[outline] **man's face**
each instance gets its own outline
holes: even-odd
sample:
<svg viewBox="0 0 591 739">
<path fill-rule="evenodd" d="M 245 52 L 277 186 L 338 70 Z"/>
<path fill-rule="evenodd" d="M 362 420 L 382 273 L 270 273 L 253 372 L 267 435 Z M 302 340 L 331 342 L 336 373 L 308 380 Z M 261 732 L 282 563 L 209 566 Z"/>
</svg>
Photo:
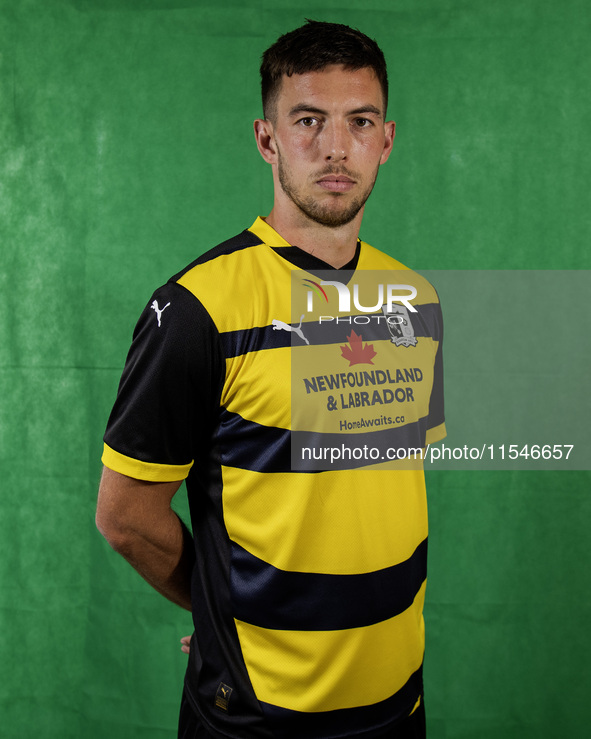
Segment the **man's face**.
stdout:
<svg viewBox="0 0 591 739">
<path fill-rule="evenodd" d="M 277 97 L 272 126 L 276 156 L 273 162 L 280 199 L 289 207 L 295 207 L 306 217 L 325 226 L 338 227 L 352 221 L 362 208 L 373 188 L 379 167 L 389 156 L 394 135 L 394 123 L 384 123 L 384 105 L 381 87 L 372 69 L 348 70 L 341 66 L 333 65 L 322 71 L 284 77 Z"/>
</svg>

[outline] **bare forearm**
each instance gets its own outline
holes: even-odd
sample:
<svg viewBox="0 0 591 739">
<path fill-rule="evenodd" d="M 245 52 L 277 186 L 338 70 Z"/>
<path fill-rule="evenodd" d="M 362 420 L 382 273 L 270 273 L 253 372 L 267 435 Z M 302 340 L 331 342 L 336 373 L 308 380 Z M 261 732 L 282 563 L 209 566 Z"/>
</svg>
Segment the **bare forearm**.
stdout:
<svg viewBox="0 0 591 739">
<path fill-rule="evenodd" d="M 194 562 L 194 550 L 190 533 L 170 507 L 170 501 L 181 483 L 148 483 L 123 476 L 105 468 L 101 483 L 96 521 L 98 528 L 114 550 L 122 555 L 152 587 L 173 602 L 191 611 L 190 585 L 191 575 Z"/>
<path fill-rule="evenodd" d="M 194 559 L 191 535 L 175 514 L 171 510 L 171 514 L 159 522 L 157 531 L 153 528 L 147 531 L 137 531 L 120 540 L 120 543 L 112 543 L 113 548 L 126 559 L 151 586 L 168 599 L 187 610 L 191 610 L 190 580 Z"/>
</svg>

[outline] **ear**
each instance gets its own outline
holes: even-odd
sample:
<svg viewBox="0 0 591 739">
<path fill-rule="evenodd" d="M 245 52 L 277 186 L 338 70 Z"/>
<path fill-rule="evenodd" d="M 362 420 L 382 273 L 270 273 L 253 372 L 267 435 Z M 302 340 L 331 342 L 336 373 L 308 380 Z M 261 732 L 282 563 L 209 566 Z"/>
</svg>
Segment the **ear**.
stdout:
<svg viewBox="0 0 591 739">
<path fill-rule="evenodd" d="M 265 119 L 256 119 L 254 122 L 254 134 L 258 149 L 261 155 L 266 162 L 270 164 L 276 163 L 277 159 L 277 152 L 275 142 L 272 121 Z"/>
<path fill-rule="evenodd" d="M 388 159 L 392 150 L 395 134 L 395 127 L 396 125 L 394 121 L 389 121 L 384 124 L 385 134 L 385 140 L 384 147 L 380 161 L 380 165 L 385 163 Z"/>
</svg>

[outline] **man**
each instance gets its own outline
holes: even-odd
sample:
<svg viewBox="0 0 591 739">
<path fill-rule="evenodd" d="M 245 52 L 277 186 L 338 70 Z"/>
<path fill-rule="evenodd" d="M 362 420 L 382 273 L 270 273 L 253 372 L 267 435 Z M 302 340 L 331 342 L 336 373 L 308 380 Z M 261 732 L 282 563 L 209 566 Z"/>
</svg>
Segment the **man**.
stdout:
<svg viewBox="0 0 591 739">
<path fill-rule="evenodd" d="M 364 205 L 393 146 L 395 123 L 385 121 L 388 89 L 384 55 L 372 40 L 345 25 L 311 22 L 282 37 L 264 53 L 261 69 L 264 117 L 253 124 L 258 149 L 274 174 L 274 205 L 269 217 L 206 253 L 153 294 L 138 324 L 105 437 L 104 472 L 99 493 L 97 525 L 108 540 L 163 596 L 192 611 L 194 623 L 178 736 L 250 738 L 424 737 L 421 667 L 424 645 L 422 616 L 427 528 L 422 469 L 383 469 L 390 448 L 422 447 L 445 436 L 441 395 L 441 322 L 436 294 L 429 284 L 407 270 L 399 303 L 374 309 L 359 308 L 359 293 L 348 316 L 319 316 L 329 309 L 328 284 L 345 299 L 358 274 L 387 274 L 406 267 L 357 239 Z M 342 442 L 343 460 L 303 463 L 306 444 L 320 439 Z M 171 499 L 186 477 L 194 539 L 170 508 Z M 380 457 L 345 459 L 345 442 L 376 452 Z M 406 328 L 403 340 L 390 327 L 405 321 Z M 327 304 L 314 303 L 313 289 Z"/>
</svg>

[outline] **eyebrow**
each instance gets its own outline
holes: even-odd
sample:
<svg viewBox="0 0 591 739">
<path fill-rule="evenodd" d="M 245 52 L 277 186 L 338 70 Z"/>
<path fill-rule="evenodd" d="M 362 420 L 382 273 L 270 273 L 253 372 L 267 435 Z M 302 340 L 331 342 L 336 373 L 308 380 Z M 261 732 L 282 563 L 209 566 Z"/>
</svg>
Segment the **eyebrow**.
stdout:
<svg viewBox="0 0 591 739">
<path fill-rule="evenodd" d="M 303 113 L 314 113 L 320 115 L 328 115 L 327 111 L 324 110 L 312 105 L 309 105 L 302 103 L 293 107 L 289 112 L 289 116 L 294 116 Z M 382 111 L 376 107 L 368 104 L 347 112 L 347 115 L 358 115 L 372 113 L 378 116 L 382 117 Z"/>
<path fill-rule="evenodd" d="M 349 112 L 349 115 L 358 115 L 368 113 L 372 113 L 378 116 L 382 116 L 382 111 L 376 107 L 372 105 L 366 105 L 356 109 Z"/>
</svg>

